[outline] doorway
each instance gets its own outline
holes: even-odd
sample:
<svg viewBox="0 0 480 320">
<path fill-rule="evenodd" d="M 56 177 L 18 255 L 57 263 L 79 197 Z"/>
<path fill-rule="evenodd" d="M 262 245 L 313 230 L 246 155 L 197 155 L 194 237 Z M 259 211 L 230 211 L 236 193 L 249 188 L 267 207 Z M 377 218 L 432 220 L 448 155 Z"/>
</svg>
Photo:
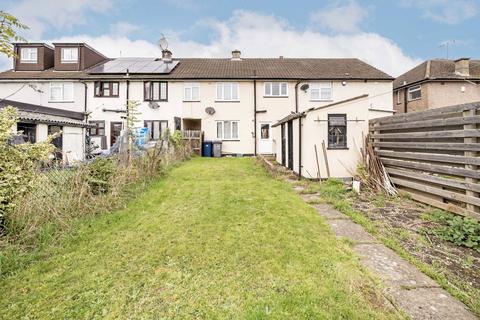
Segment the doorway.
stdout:
<svg viewBox="0 0 480 320">
<path fill-rule="evenodd" d="M 53 139 L 51 143 L 54 145 L 55 149 L 53 155 L 54 153 L 54 159 L 58 161 L 64 160 L 63 159 L 63 139 L 61 131 L 62 132 L 63 128 L 62 126 L 54 125 L 49 125 L 48 128 L 47 132 L 49 136 L 54 134 L 58 135 Z"/>
<path fill-rule="evenodd" d="M 288 121 L 287 125 L 288 135 L 287 140 L 288 138 L 288 168 L 291 170 L 293 170 L 293 123 L 292 121 Z"/>
<path fill-rule="evenodd" d="M 259 124 L 260 128 L 259 147 L 259 153 L 262 154 L 272 154 L 273 152 L 273 146 L 271 132 L 271 126 L 269 122 L 260 122 Z"/>
<path fill-rule="evenodd" d="M 117 141 L 121 134 L 121 132 L 123 128 L 123 123 L 121 122 L 111 122 L 110 139 L 110 146 L 113 146 Z"/>
</svg>

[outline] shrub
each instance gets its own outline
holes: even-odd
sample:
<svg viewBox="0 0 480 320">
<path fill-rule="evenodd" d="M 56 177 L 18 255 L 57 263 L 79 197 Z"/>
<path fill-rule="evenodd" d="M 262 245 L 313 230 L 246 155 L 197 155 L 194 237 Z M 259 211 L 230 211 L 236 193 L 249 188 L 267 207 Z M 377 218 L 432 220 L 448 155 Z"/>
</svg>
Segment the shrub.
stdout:
<svg viewBox="0 0 480 320">
<path fill-rule="evenodd" d="M 477 220 L 467 217 L 459 216 L 444 212 L 440 210 L 435 210 L 427 216 L 434 221 L 439 222 L 441 226 L 431 229 L 426 229 L 425 232 L 433 234 L 446 241 L 451 242 L 457 245 L 474 249 L 480 252 L 480 224 Z"/>
<path fill-rule="evenodd" d="M 87 167 L 87 172 L 86 179 L 91 191 L 95 195 L 108 192 L 110 188 L 111 179 L 115 171 L 115 164 L 112 159 L 102 158 L 97 158 L 91 163 Z"/>
</svg>

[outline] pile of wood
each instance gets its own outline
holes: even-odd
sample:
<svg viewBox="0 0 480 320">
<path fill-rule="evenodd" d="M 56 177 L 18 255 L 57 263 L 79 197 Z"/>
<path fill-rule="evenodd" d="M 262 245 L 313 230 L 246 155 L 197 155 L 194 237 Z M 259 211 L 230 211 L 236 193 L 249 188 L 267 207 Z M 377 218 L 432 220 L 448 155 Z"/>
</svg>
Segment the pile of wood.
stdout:
<svg viewBox="0 0 480 320">
<path fill-rule="evenodd" d="M 361 151 L 362 155 L 362 162 L 365 172 L 360 178 L 365 186 L 371 190 L 379 192 L 385 192 L 390 195 L 396 195 L 397 191 L 392 183 L 386 170 L 379 158 L 376 154 L 369 135 L 368 134 L 364 141 L 364 145 Z"/>
</svg>

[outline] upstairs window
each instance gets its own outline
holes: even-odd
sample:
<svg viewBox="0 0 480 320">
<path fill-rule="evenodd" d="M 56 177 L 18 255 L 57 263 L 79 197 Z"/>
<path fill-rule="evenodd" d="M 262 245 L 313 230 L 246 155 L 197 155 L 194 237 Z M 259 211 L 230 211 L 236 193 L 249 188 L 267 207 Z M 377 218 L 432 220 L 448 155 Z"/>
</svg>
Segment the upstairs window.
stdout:
<svg viewBox="0 0 480 320">
<path fill-rule="evenodd" d="M 95 83 L 95 94 L 94 92 L 95 97 L 118 97 L 119 95 L 119 82 L 110 82 L 98 81 L 96 82 Z"/>
<path fill-rule="evenodd" d="M 408 100 L 410 101 L 417 100 L 421 99 L 421 87 L 422 86 L 418 85 L 416 86 L 415 86 L 408 88 Z"/>
<path fill-rule="evenodd" d="M 328 114 L 328 147 L 331 149 L 343 149 L 347 148 L 347 125 L 346 114 Z"/>
<path fill-rule="evenodd" d="M 37 63 L 37 48 L 21 48 L 20 53 L 20 61 L 23 63 Z"/>
<path fill-rule="evenodd" d="M 200 89 L 200 84 L 198 83 L 185 83 L 184 86 L 184 101 L 200 101 L 200 95 L 199 97 Z"/>
<path fill-rule="evenodd" d="M 55 102 L 73 102 L 73 83 L 71 82 L 51 82 L 50 85 L 50 101 Z"/>
<path fill-rule="evenodd" d="M 89 135 L 92 136 L 104 136 L 105 134 L 105 121 L 89 121 L 90 124 L 94 125 L 94 127 L 90 127 L 89 130 Z"/>
<path fill-rule="evenodd" d="M 144 101 L 167 101 L 168 99 L 168 83 L 166 82 L 159 82 L 148 81 L 144 82 Z"/>
<path fill-rule="evenodd" d="M 218 121 L 216 122 L 217 126 L 217 139 L 224 140 L 236 140 L 239 138 L 238 125 L 238 121 Z"/>
<path fill-rule="evenodd" d="M 216 90 L 217 88 L 216 99 L 218 101 L 239 101 L 239 84 L 234 82 L 218 82 L 217 85 Z"/>
<path fill-rule="evenodd" d="M 287 88 L 288 86 L 286 82 L 266 82 L 264 88 L 264 96 L 269 97 L 287 97 L 288 95 L 288 90 Z"/>
<path fill-rule="evenodd" d="M 74 63 L 78 62 L 78 48 L 74 47 L 76 48 L 61 48 L 61 62 L 64 63 Z"/>
<path fill-rule="evenodd" d="M 319 83 L 311 83 L 310 86 L 310 100 L 315 101 L 331 101 L 332 99 L 332 83 L 330 82 L 321 82 Z"/>
</svg>

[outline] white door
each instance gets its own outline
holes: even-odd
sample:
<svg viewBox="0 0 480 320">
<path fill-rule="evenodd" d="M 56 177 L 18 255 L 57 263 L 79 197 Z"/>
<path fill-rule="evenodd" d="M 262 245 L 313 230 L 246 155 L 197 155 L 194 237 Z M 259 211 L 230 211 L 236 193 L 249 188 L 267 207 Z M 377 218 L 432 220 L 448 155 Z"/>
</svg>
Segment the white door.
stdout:
<svg viewBox="0 0 480 320">
<path fill-rule="evenodd" d="M 260 126 L 259 135 L 259 153 L 262 154 L 272 154 L 273 152 L 273 147 L 270 123 L 262 122 L 259 123 Z"/>
</svg>

